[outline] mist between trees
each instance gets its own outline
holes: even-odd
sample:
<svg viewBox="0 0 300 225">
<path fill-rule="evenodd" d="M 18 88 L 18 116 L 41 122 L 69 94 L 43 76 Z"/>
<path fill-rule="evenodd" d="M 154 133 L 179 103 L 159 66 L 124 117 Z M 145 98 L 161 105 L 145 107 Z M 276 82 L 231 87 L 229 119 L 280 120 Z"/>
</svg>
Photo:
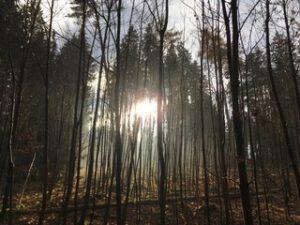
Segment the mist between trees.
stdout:
<svg viewBox="0 0 300 225">
<path fill-rule="evenodd" d="M 190 0 L 74 0 L 63 3 L 59 0 L 44 1 L 40 0 L 0 0 L 0 189 L 1 203 L 0 224 L 80 224 L 121 224 L 222 224 L 227 225 L 300 224 L 300 173 L 300 100 L 299 93 L 300 37 L 300 3 L 295 0 L 259 0 L 255 1 L 219 0 L 194 1 Z M 70 19 L 76 23 L 68 32 L 58 26 Z"/>
</svg>

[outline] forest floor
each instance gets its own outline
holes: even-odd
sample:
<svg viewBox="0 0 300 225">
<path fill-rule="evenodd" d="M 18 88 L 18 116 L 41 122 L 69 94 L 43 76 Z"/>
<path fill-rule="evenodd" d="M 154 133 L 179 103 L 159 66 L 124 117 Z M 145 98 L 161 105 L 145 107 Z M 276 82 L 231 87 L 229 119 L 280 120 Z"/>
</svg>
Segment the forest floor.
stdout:
<svg viewBox="0 0 300 225">
<path fill-rule="evenodd" d="M 260 203 L 262 224 L 270 225 L 300 225 L 300 213 L 299 200 L 292 196 L 290 197 L 288 206 L 290 215 L 288 215 L 282 193 L 281 191 L 276 190 L 266 196 L 260 194 L 259 199 Z M 166 224 L 172 225 L 183 224 L 188 224 L 192 225 L 201 224 L 207 224 L 207 215 L 208 211 L 204 205 L 203 196 L 199 198 L 191 197 L 186 197 L 182 205 L 179 196 L 168 196 L 166 211 Z M 20 194 L 17 194 L 14 200 L 17 204 L 13 213 L 13 225 L 26 225 L 37 224 L 38 214 L 40 207 L 41 195 L 33 189 L 26 192 L 22 198 L 22 202 L 20 202 Z M 159 224 L 159 210 L 157 198 L 152 196 L 146 199 L 141 199 L 140 203 L 129 202 L 127 214 L 127 224 L 132 224 L 155 225 Z M 51 201 L 47 207 L 45 224 L 53 225 L 58 224 L 61 208 L 61 201 L 63 194 L 62 188 L 58 188 L 53 190 Z M 99 225 L 103 224 L 104 218 L 107 211 L 107 205 L 104 200 L 95 199 L 95 208 L 93 211 L 93 199 L 90 198 L 89 210 L 86 219 L 86 224 L 90 224 L 90 221 L 93 220 L 93 225 Z M 232 193 L 230 196 L 230 204 L 231 208 L 230 212 L 231 222 L 232 225 L 243 225 L 243 216 L 240 198 L 238 193 Z M 219 202 L 220 200 L 217 195 L 210 195 L 210 216 L 212 225 L 220 225 L 224 219 Z M 113 196 L 110 204 L 108 224 L 116 224 L 115 207 L 115 200 Z M 68 220 L 68 224 L 74 224 L 74 200 L 71 199 L 67 216 Z M 253 216 L 255 219 L 254 224 L 258 224 L 258 212 L 254 195 L 252 198 Z M 78 201 L 78 219 L 82 209 L 83 195 L 82 191 Z M 268 206 L 265 204 L 268 200 Z"/>
</svg>

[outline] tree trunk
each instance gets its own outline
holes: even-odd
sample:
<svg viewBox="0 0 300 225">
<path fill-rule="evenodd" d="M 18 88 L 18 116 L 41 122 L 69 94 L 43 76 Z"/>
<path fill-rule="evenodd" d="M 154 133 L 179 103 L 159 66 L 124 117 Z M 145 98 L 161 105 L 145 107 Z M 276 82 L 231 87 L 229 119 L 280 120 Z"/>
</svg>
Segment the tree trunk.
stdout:
<svg viewBox="0 0 300 225">
<path fill-rule="evenodd" d="M 227 53 L 228 65 L 230 77 L 230 88 L 232 100 L 232 115 L 234 130 L 235 141 L 237 157 L 238 170 L 240 182 L 239 185 L 241 196 L 244 216 L 244 220 L 246 225 L 253 225 L 253 222 L 249 189 L 246 166 L 246 159 L 244 149 L 244 141 L 240 108 L 239 101 L 239 46 L 238 48 L 239 43 L 238 18 L 237 19 L 238 11 L 237 0 L 231 0 L 232 29 L 232 46 L 231 43 L 231 33 L 230 29 L 229 18 L 226 11 L 226 4 L 224 0 L 222 0 L 223 13 L 225 24 L 226 29 L 227 49 Z"/>
<path fill-rule="evenodd" d="M 42 203 L 41 210 L 39 218 L 38 225 L 43 225 L 44 221 L 44 216 L 47 205 L 48 191 L 48 144 L 49 146 L 48 139 L 48 135 L 49 130 L 48 126 L 49 112 L 48 107 L 49 109 L 49 67 L 50 63 L 51 43 L 52 28 L 53 16 L 54 0 L 51 1 L 50 10 L 50 23 L 48 31 L 47 44 L 46 68 L 44 80 L 45 84 L 45 121 L 44 142 L 43 163 L 44 168 L 43 175 L 43 186 Z"/>
<path fill-rule="evenodd" d="M 270 4 L 269 0 L 266 0 L 266 18 L 265 22 L 266 40 L 267 65 L 268 73 L 270 81 L 272 91 L 276 106 L 278 111 L 281 124 L 289 157 L 292 165 L 292 167 L 294 174 L 297 187 L 298 195 L 300 198 L 300 177 L 297 163 L 295 155 L 295 151 L 292 145 L 288 131 L 286 119 L 282 108 L 276 88 L 274 79 L 272 66 L 271 61 L 269 30 L 270 12 L 269 6 Z"/>
</svg>

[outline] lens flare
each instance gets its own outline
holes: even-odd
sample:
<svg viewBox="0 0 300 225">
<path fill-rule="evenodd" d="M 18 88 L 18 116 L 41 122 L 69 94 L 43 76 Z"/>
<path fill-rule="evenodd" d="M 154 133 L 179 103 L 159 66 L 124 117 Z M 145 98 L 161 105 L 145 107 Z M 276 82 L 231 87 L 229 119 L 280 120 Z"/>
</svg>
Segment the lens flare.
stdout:
<svg viewBox="0 0 300 225">
<path fill-rule="evenodd" d="M 131 119 L 133 119 L 136 117 L 137 117 L 142 120 L 151 119 L 155 119 L 157 114 L 157 101 L 153 99 L 152 99 L 147 98 L 143 99 L 134 104 L 131 111 Z"/>
</svg>

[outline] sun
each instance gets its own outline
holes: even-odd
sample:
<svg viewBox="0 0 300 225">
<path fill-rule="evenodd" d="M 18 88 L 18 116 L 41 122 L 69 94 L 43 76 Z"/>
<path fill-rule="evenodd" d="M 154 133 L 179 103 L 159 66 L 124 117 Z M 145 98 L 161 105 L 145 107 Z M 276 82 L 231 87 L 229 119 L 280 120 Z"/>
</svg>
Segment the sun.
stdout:
<svg viewBox="0 0 300 225">
<path fill-rule="evenodd" d="M 132 119 L 136 117 L 137 117 L 143 121 L 147 119 L 155 119 L 157 115 L 157 101 L 154 99 L 146 98 L 139 101 L 134 104 L 131 110 L 131 117 Z"/>
</svg>

